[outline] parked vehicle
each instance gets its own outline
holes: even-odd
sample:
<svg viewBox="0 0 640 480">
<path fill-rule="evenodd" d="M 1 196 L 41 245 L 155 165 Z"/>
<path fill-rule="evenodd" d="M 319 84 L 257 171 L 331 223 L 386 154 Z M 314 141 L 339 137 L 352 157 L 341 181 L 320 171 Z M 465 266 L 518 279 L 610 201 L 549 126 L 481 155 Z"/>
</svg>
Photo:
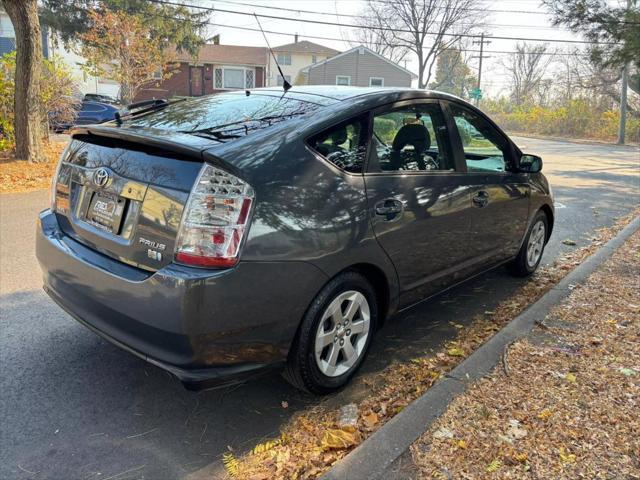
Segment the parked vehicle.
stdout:
<svg viewBox="0 0 640 480">
<path fill-rule="evenodd" d="M 60 116 L 57 112 L 50 112 L 49 117 L 49 123 L 51 128 L 54 132 L 59 133 L 66 131 L 75 126 L 82 125 L 96 124 L 110 121 L 114 119 L 119 109 L 116 105 L 85 100 L 77 104 L 77 113 L 74 115 L 65 114 Z"/>
<path fill-rule="evenodd" d="M 117 345 L 176 375 L 188 388 L 204 388 L 238 381 L 272 369 L 284 369 L 285 377 L 301 389 L 323 395 L 343 386 L 362 364 L 376 329 L 389 317 L 479 273 L 505 263 L 515 275 L 529 275 L 537 269 L 554 224 L 553 202 L 540 157 L 524 154 L 486 115 L 466 102 L 449 95 L 419 90 L 308 86 L 283 90 L 268 88 L 196 98 L 172 104 L 166 102 L 108 124 L 75 129 L 54 178 L 51 208 L 40 213 L 36 252 L 44 273 L 44 288 L 53 299 L 80 322 Z"/>
<path fill-rule="evenodd" d="M 105 103 L 115 105 L 121 105 L 118 99 L 108 95 L 102 94 L 88 93 L 84 95 L 83 101 L 92 101 L 101 103 Z"/>
</svg>

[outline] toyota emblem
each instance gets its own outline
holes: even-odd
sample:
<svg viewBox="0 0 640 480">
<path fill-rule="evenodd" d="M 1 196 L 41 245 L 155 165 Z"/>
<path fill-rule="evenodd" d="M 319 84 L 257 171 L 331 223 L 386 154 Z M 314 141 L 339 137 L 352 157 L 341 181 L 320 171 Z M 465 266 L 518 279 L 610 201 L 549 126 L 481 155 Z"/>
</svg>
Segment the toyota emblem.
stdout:
<svg viewBox="0 0 640 480">
<path fill-rule="evenodd" d="M 100 167 L 96 170 L 93 175 L 93 182 L 96 186 L 101 187 L 106 187 L 110 181 L 111 177 L 109 171 L 105 168 Z"/>
</svg>

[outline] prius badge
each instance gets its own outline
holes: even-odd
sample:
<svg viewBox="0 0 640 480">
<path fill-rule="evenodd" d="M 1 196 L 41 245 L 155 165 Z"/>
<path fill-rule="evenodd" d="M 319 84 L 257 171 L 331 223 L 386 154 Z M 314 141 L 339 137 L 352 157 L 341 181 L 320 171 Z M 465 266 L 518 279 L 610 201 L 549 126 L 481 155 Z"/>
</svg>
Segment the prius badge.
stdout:
<svg viewBox="0 0 640 480">
<path fill-rule="evenodd" d="M 166 248 L 166 244 L 161 243 L 149 240 L 143 237 L 139 237 L 139 243 L 151 248 L 147 248 L 147 256 L 151 259 L 158 261 L 162 261 L 163 255 L 162 257 L 162 253 Z"/>
</svg>

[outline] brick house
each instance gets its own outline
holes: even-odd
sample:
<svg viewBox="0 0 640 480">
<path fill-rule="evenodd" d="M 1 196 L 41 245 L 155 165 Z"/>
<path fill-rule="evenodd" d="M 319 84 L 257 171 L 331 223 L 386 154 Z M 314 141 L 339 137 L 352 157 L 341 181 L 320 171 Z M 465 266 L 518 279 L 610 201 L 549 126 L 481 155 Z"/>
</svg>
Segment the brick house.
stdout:
<svg viewBox="0 0 640 480">
<path fill-rule="evenodd" d="M 192 58 L 188 53 L 182 52 L 176 53 L 176 64 L 174 72 L 170 78 L 150 84 L 136 96 L 136 101 L 157 98 L 169 98 L 175 96 L 198 96 L 232 90 L 261 87 L 265 85 L 268 60 L 268 49 L 261 47 L 254 47 L 212 44 L 206 44 L 201 47 L 197 58 Z"/>
</svg>

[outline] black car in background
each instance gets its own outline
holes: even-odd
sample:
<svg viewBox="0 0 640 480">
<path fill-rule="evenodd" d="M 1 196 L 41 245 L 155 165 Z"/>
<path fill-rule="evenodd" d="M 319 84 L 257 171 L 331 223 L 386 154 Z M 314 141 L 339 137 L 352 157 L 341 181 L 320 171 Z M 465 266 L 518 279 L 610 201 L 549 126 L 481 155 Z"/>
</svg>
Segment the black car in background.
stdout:
<svg viewBox="0 0 640 480">
<path fill-rule="evenodd" d="M 92 93 L 86 93 L 83 98 L 84 101 L 90 101 L 115 105 L 121 105 L 118 99 L 108 95 Z"/>
<path fill-rule="evenodd" d="M 341 388 L 362 364 L 376 329 L 389 317 L 473 276 L 505 263 L 515 275 L 529 275 L 537 269 L 554 224 L 553 199 L 538 156 L 524 154 L 487 115 L 461 99 L 442 93 L 408 89 L 308 86 L 289 89 L 260 89 L 200 97 L 172 104 L 163 101 L 121 116 L 117 122 L 75 129 L 54 177 L 51 207 L 39 215 L 36 253 L 44 273 L 44 290 L 79 322 L 117 345 L 176 375 L 189 388 L 201 388 L 246 378 L 274 368 L 284 370 L 286 378 L 301 389 L 321 394 Z M 102 108 L 81 121 L 106 119 L 113 112 Z"/>
<path fill-rule="evenodd" d="M 57 112 L 49 112 L 49 123 L 51 130 L 57 133 L 61 133 L 66 131 L 75 126 L 104 123 L 115 119 L 116 112 L 119 112 L 119 106 L 114 104 L 83 100 L 77 103 L 75 115 L 63 115 Z"/>
</svg>

